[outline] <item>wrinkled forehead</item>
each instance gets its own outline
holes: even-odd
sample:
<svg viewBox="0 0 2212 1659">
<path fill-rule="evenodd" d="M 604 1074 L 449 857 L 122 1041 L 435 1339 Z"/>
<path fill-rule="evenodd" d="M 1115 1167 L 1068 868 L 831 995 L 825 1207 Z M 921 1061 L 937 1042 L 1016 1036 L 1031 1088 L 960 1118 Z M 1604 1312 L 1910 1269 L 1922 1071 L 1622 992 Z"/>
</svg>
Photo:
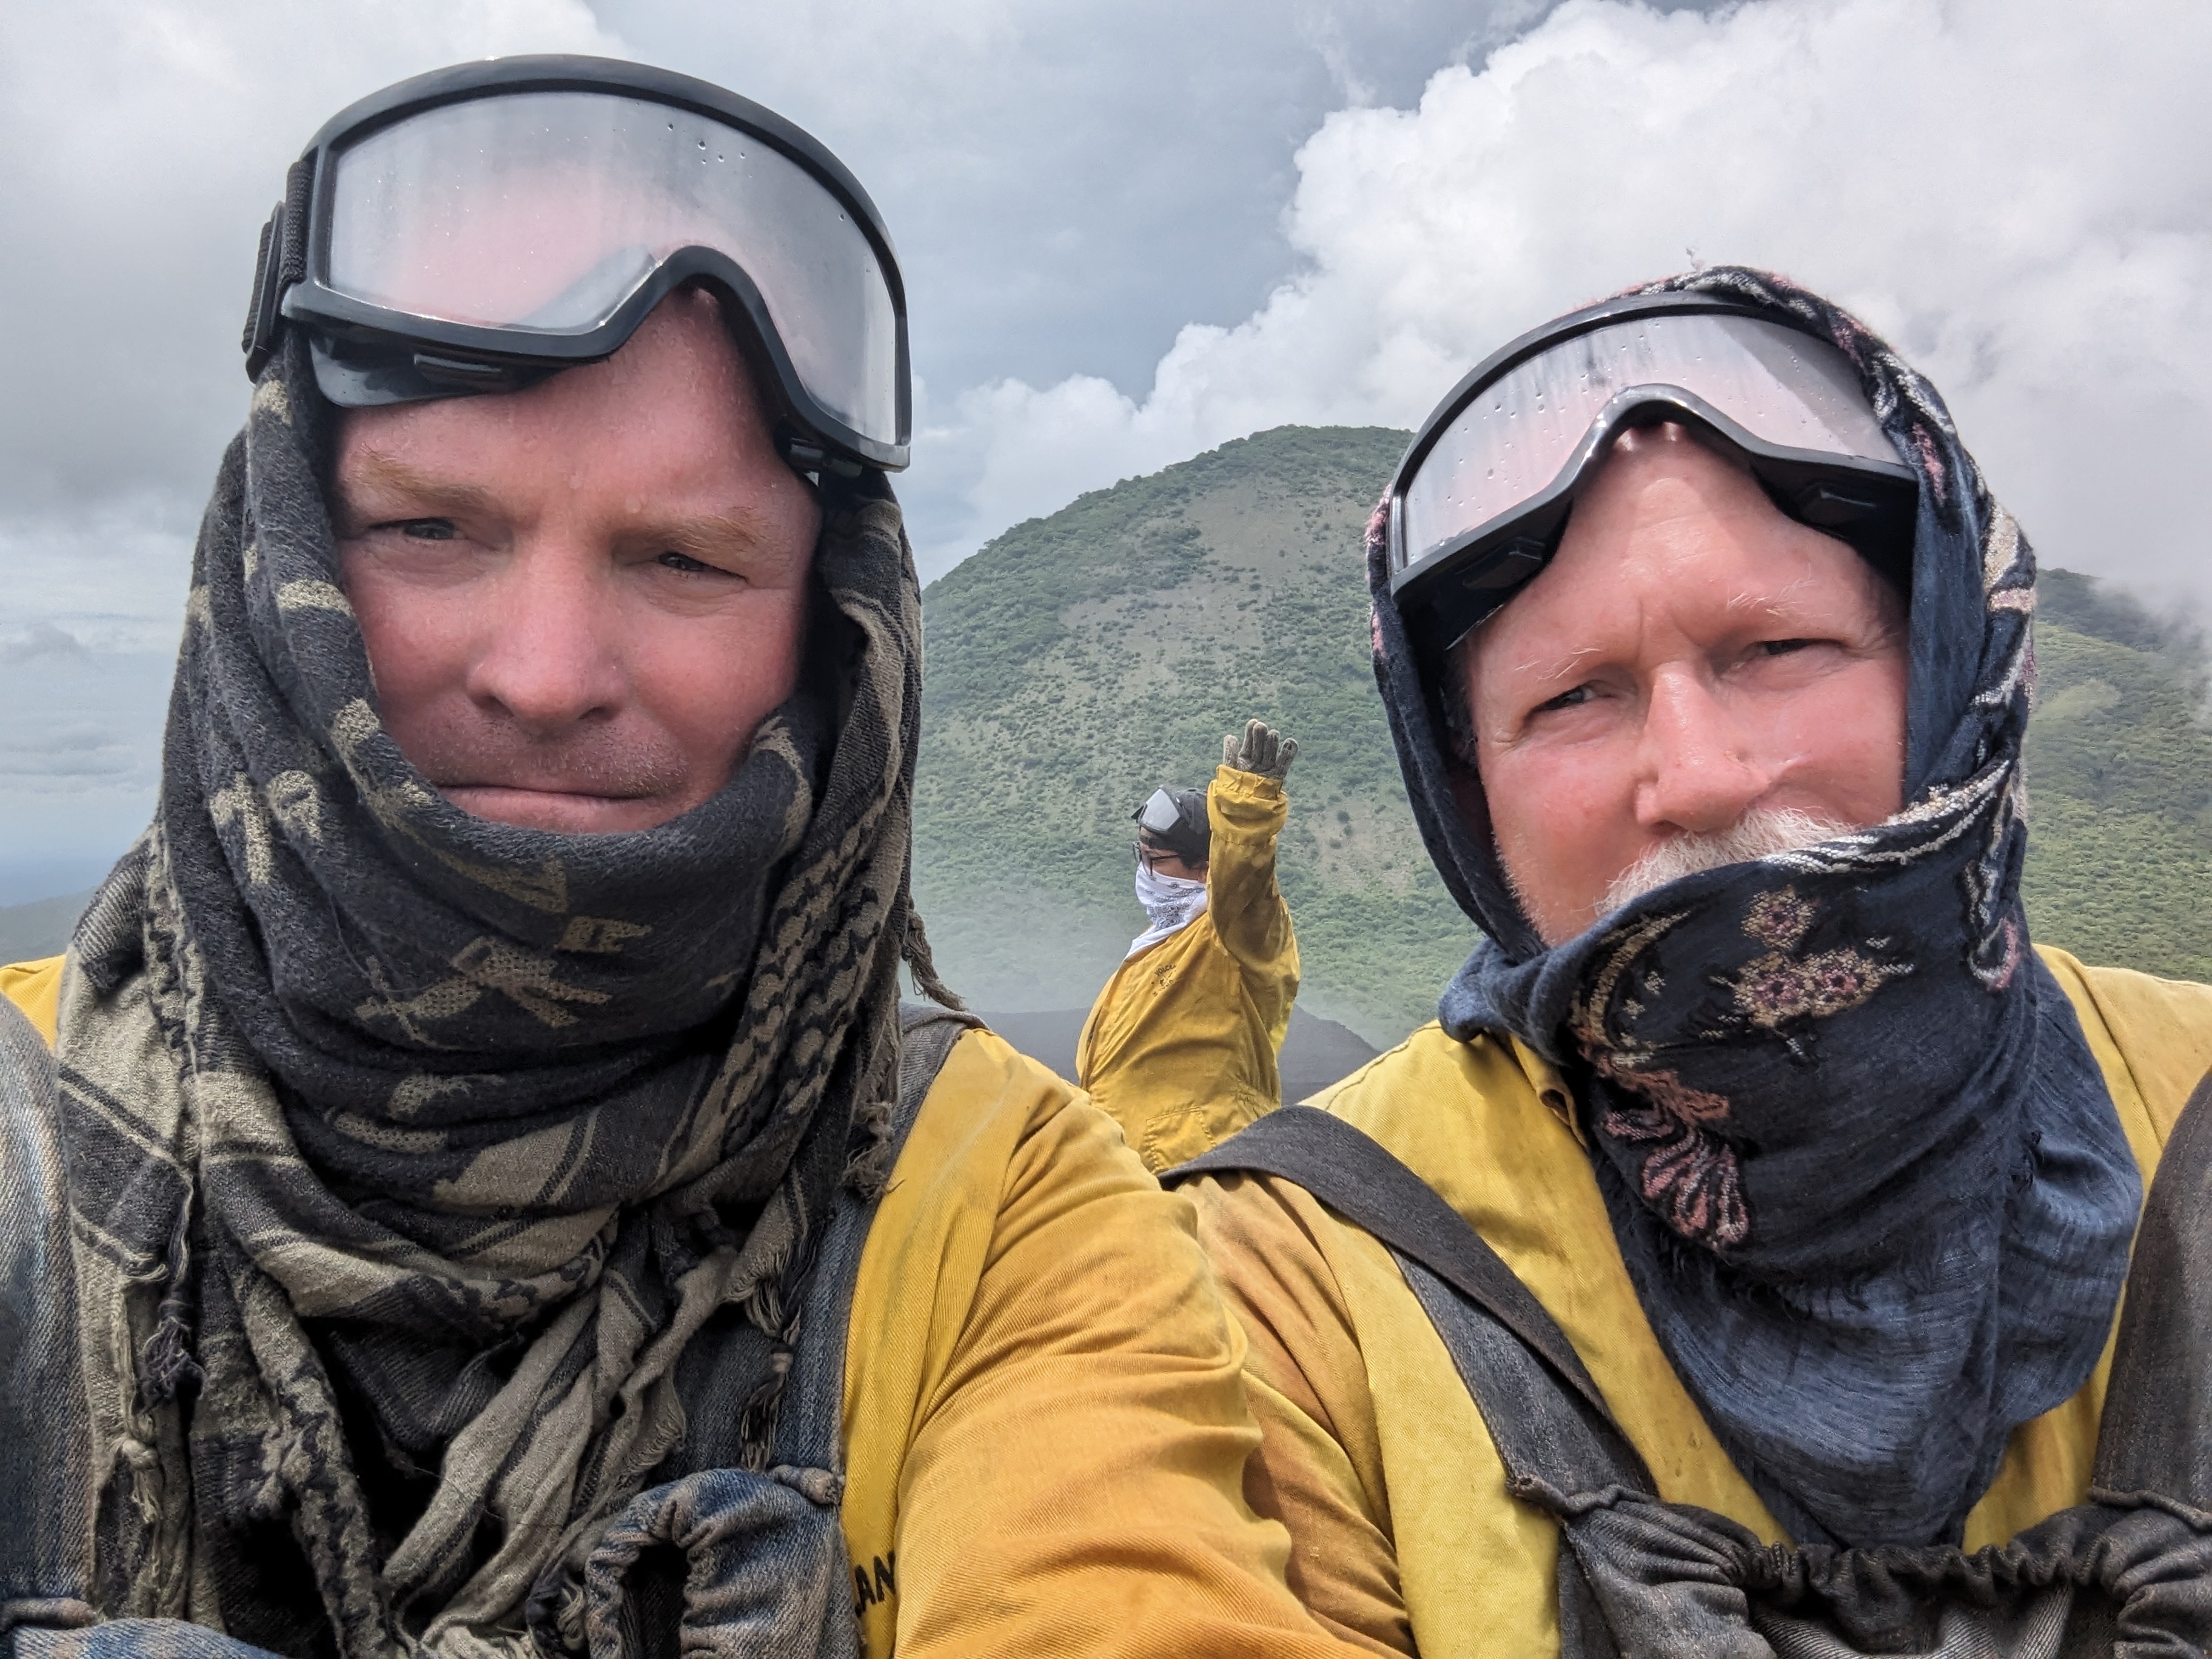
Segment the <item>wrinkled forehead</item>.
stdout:
<svg viewBox="0 0 2212 1659">
<path fill-rule="evenodd" d="M 1744 459 L 1689 424 L 1664 422 L 1621 431 L 1586 474 L 1553 558 L 1464 638 L 1459 656 L 1472 662 L 1486 640 L 1504 635 L 1526 639 L 1535 629 L 1565 642 L 1600 633 L 1623 615 L 1662 609 L 1693 630 L 1718 629 L 1756 617 L 1784 614 L 1872 622 L 1886 633 L 1903 623 L 1905 599 L 1880 567 L 1852 545 L 1782 512 Z"/>
<path fill-rule="evenodd" d="M 334 407 L 338 460 L 362 445 L 405 435 L 407 447 L 452 445 L 441 459 L 452 462 L 495 438 L 522 445 L 586 446 L 577 453 L 584 461 L 614 466 L 625 456 L 650 471 L 683 471 L 684 454 L 758 455 L 774 460 L 779 477 L 789 466 L 772 452 L 773 434 L 753 369 L 726 324 L 718 296 L 708 289 L 689 286 L 674 289 L 652 308 L 629 338 L 606 359 L 569 367 L 520 388 L 363 407 Z"/>
</svg>

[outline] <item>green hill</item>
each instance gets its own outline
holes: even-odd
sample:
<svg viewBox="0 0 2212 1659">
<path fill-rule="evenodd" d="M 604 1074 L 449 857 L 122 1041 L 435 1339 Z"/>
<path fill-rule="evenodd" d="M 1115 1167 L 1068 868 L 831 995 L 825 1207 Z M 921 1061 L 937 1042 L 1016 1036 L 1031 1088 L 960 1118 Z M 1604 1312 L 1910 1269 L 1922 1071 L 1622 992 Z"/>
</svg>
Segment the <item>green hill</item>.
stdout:
<svg viewBox="0 0 2212 1659">
<path fill-rule="evenodd" d="M 1083 496 L 1060 513 L 1012 528 L 927 590 L 925 738 L 916 804 L 917 893 L 947 972 L 985 1007 L 1086 1006 L 1141 924 L 1131 891 L 1131 812 L 1161 782 L 1198 784 L 1210 777 L 1223 734 L 1257 714 L 1300 741 L 1279 866 L 1306 963 L 1303 1006 L 1376 1040 L 1403 1034 L 1476 938 L 1433 875 L 1405 804 L 1368 658 L 1366 606 L 1357 555 L 1366 516 L 1406 441 L 1398 431 L 1288 428 L 1234 443 L 1159 473 Z"/>
<path fill-rule="evenodd" d="M 2039 691 L 2026 752 L 2032 839 L 2025 887 L 2033 935 L 2094 961 L 2132 966 L 2166 976 L 2212 981 L 2212 726 L 2205 720 L 2208 656 L 2200 634 L 2154 619 L 2130 597 L 2066 570 L 2043 573 L 2036 642 Z"/>
<path fill-rule="evenodd" d="M 1431 1014 L 1437 993 L 1477 937 L 1431 872 L 1407 808 L 1370 667 L 1359 547 L 1364 522 L 1407 439 L 1391 429 L 1281 428 L 1085 496 L 1057 514 L 1014 527 L 927 589 L 925 742 L 916 793 L 916 890 L 943 968 L 980 1006 L 1013 1010 L 1085 1006 L 1112 969 L 1141 920 L 1130 891 L 1130 812 L 1160 782 L 1199 783 L 1210 775 L 1222 734 L 1256 714 L 1300 740 L 1280 867 L 1302 942 L 1305 1008 L 1385 1043 Z M 2212 890 L 2212 732 L 2204 724 L 2203 646 L 2082 577 L 2049 572 L 2038 642 L 2044 695 L 2027 762 L 2035 825 L 2027 886 L 2035 934 L 2100 960 L 2212 979 L 2212 934 L 2200 908 Z"/>
</svg>

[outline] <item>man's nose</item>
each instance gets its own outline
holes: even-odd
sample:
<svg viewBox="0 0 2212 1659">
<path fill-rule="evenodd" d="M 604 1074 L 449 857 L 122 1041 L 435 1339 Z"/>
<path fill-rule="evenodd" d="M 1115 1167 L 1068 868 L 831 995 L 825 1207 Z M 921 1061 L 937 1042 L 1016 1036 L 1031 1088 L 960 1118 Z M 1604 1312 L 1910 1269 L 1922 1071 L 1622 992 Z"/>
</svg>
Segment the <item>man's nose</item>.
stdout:
<svg viewBox="0 0 2212 1659">
<path fill-rule="evenodd" d="M 1643 732 L 1635 810 L 1644 829 L 1705 833 L 1729 830 L 1765 794 L 1773 781 L 1772 769 L 1757 754 L 1747 731 L 1702 677 L 1687 671 L 1662 673 L 1650 688 Z"/>
<path fill-rule="evenodd" d="M 508 716 L 536 735 L 552 736 L 582 722 L 612 715 L 621 704 L 628 678 L 611 635 L 613 609 L 594 561 L 579 550 L 540 546 L 524 550 L 486 595 L 487 614 L 480 619 L 479 647 L 471 665 L 467 690 L 479 707 Z"/>
</svg>

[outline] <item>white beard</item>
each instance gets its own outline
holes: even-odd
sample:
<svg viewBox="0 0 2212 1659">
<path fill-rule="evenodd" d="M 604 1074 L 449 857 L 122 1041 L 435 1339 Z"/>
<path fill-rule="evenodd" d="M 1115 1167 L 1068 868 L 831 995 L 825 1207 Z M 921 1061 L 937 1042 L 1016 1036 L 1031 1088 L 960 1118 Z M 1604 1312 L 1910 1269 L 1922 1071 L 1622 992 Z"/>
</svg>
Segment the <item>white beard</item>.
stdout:
<svg viewBox="0 0 2212 1659">
<path fill-rule="evenodd" d="M 1609 915 L 1657 888 L 1692 874 L 1807 847 L 1848 832 L 1850 826 L 1795 809 L 1753 810 L 1723 832 L 1681 833 L 1655 846 L 1609 884 L 1598 915 Z"/>
</svg>

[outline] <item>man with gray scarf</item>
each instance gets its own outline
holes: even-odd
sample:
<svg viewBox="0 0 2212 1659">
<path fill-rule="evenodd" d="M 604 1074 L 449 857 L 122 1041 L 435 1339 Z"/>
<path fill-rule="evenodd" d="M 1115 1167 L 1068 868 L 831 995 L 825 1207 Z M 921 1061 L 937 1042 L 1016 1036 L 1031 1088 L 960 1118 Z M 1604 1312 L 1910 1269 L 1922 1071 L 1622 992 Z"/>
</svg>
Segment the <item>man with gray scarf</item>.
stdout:
<svg viewBox="0 0 2212 1659">
<path fill-rule="evenodd" d="M 920 703 L 919 592 L 885 470 L 907 459 L 904 305 L 888 241 L 860 185 L 806 134 L 716 88 L 631 64 L 523 58 L 465 66 L 394 87 L 337 117 L 308 148 L 265 232 L 248 339 L 252 412 L 224 459 L 198 544 L 155 822 L 98 892 L 66 957 L 13 980 L 45 1030 L 0 1002 L 0 1635 L 27 1655 L 562 1655 L 1337 1652 L 1284 1587 L 1282 1531 L 1244 1506 L 1241 1340 L 1217 1300 L 1187 1218 L 1083 1097 L 951 1010 L 908 898 L 908 817 Z M 901 963 L 939 1008 L 900 1011 Z"/>
<path fill-rule="evenodd" d="M 1439 873 L 1486 939 L 1442 996 L 1439 1020 L 1304 1109 L 1281 1110 L 1180 1172 L 1252 1346 L 1249 1367 L 1264 1437 L 1247 1490 L 1293 1534 L 1292 1583 L 1328 1622 L 1371 1650 L 1530 1656 L 2199 1653 L 2212 1632 L 2212 993 L 2032 947 L 2021 902 L 2034 560 L 1924 380 L 1835 306 L 1773 276 L 1719 268 L 1568 315 L 1500 349 L 1444 399 L 1410 448 L 1368 538 L 1376 666 L 1411 799 Z"/>
</svg>

